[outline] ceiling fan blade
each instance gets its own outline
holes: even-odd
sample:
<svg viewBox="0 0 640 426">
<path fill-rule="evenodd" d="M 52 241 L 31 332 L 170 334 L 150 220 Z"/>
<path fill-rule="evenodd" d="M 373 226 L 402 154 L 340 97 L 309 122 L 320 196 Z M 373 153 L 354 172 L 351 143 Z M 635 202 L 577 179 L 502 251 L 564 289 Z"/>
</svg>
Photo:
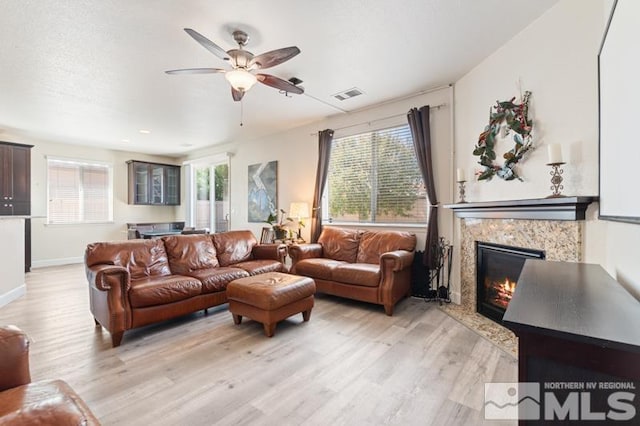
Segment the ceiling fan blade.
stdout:
<svg viewBox="0 0 640 426">
<path fill-rule="evenodd" d="M 304 93 L 304 89 L 289 82 L 269 74 L 256 74 L 257 79 L 262 83 L 271 87 L 290 93 L 296 94 L 300 94 Z"/>
<path fill-rule="evenodd" d="M 237 90 L 232 87 L 231 86 L 232 96 L 234 100 L 234 101 L 239 102 L 243 97 L 245 92 Z"/>
<path fill-rule="evenodd" d="M 251 61 L 249 65 L 251 66 L 255 66 L 260 69 L 264 69 L 272 67 L 280 64 L 292 58 L 300 53 L 300 49 L 296 46 L 292 46 L 267 52 L 254 57 Z"/>
<path fill-rule="evenodd" d="M 202 35 L 196 31 L 189 28 L 185 28 L 184 31 L 186 32 L 194 39 L 205 48 L 215 55 L 224 60 L 228 60 L 230 59 L 226 51 L 225 51 L 207 38 Z"/>
<path fill-rule="evenodd" d="M 201 74 L 222 73 L 226 71 L 224 69 L 214 68 L 192 68 L 188 69 L 184 69 L 168 70 L 164 73 L 175 75 L 180 74 Z"/>
</svg>

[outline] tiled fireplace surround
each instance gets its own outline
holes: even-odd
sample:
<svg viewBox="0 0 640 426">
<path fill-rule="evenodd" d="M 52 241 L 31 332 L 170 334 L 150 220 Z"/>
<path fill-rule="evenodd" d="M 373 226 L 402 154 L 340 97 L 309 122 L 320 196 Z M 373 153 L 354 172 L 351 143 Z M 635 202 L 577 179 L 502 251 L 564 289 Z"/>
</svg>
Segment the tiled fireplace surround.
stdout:
<svg viewBox="0 0 640 426">
<path fill-rule="evenodd" d="M 582 258 L 582 247 L 584 227 L 584 210 L 594 197 L 574 197 L 569 202 L 573 206 L 579 204 L 572 202 L 580 198 L 580 203 L 577 211 L 572 208 L 560 214 L 556 211 L 549 212 L 542 208 L 536 208 L 532 211 L 523 212 L 507 202 L 501 202 L 501 208 L 494 208 L 490 211 L 482 209 L 492 203 L 461 204 L 446 206 L 453 209 L 460 218 L 460 237 L 461 305 L 452 304 L 443 308 L 452 316 L 512 354 L 517 355 L 517 343 L 514 333 L 476 312 L 476 241 L 541 250 L 545 251 L 546 260 L 580 262 Z M 552 208 L 563 201 L 551 201 Z M 529 200 L 535 203 L 544 200 Z M 544 219 L 529 219 L 537 216 Z"/>
</svg>

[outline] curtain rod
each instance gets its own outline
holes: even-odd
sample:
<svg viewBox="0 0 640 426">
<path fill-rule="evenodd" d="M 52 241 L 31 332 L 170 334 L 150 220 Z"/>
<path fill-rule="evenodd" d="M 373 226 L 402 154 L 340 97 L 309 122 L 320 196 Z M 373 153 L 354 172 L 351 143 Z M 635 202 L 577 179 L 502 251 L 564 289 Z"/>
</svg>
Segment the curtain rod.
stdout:
<svg viewBox="0 0 640 426">
<path fill-rule="evenodd" d="M 366 121 L 336 128 L 332 128 L 332 130 L 337 131 L 346 129 L 359 126 L 366 124 L 370 125 L 373 123 L 386 120 L 403 116 L 406 116 L 406 111 L 405 113 L 397 114 Z M 438 110 L 448 105 L 445 103 L 428 107 L 430 110 L 434 109 Z M 309 134 L 312 136 L 317 136 L 318 132 Z"/>
</svg>

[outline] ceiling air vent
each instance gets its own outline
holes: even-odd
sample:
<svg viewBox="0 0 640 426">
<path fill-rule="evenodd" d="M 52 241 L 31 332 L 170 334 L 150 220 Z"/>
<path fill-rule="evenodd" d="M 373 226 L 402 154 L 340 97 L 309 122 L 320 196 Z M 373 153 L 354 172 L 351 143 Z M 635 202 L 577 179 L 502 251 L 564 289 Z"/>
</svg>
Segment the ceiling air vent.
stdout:
<svg viewBox="0 0 640 426">
<path fill-rule="evenodd" d="M 333 96 L 333 97 L 341 101 L 355 97 L 363 94 L 363 91 L 355 87 L 338 93 L 334 95 Z"/>
</svg>

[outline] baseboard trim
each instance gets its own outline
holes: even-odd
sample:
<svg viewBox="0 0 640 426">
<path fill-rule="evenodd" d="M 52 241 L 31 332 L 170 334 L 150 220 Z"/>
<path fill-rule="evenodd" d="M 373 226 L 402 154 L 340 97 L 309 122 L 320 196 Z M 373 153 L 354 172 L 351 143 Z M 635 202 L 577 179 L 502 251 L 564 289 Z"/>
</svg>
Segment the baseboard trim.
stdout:
<svg viewBox="0 0 640 426">
<path fill-rule="evenodd" d="M 54 266 L 59 266 L 63 265 L 83 263 L 84 259 L 83 257 L 69 257 L 71 258 L 48 259 L 46 260 L 32 261 L 32 268 L 40 268 Z"/>
<path fill-rule="evenodd" d="M 0 308 L 19 298 L 26 294 L 26 286 L 27 285 L 23 284 L 15 288 L 4 294 L 0 295 Z"/>
</svg>

